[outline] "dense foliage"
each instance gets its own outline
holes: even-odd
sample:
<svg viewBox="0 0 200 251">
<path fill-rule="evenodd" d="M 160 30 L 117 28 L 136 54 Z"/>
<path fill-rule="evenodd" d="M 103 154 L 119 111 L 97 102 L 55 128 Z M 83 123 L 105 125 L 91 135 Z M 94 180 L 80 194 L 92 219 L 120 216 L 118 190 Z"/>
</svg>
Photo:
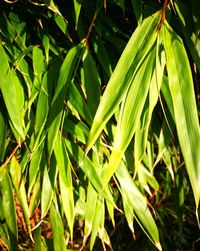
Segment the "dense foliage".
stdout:
<svg viewBox="0 0 200 251">
<path fill-rule="evenodd" d="M 137 0 L 40 0 L 18 0 L 14 1 L 0 0 L 0 175 L 0 246 L 6 250 L 24 250 L 32 248 L 36 250 L 144 250 L 197 250 L 199 246 L 199 219 L 198 213 L 200 194 L 200 135 L 199 118 L 200 28 L 200 8 L 198 0 L 151 0 L 147 1 Z"/>
</svg>

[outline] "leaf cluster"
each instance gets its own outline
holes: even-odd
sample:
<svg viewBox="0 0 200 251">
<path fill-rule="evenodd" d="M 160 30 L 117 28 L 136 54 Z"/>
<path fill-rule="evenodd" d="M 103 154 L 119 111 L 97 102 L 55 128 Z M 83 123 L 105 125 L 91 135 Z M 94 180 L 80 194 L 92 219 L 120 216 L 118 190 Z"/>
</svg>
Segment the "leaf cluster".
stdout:
<svg viewBox="0 0 200 251">
<path fill-rule="evenodd" d="M 67 1 L 45 0 L 38 1 L 26 0 L 9 1 L 3 0 L 0 5 L 0 145 L 0 232 L 2 248 L 10 250 L 32 248 L 36 250 L 84 250 L 98 248 L 97 236 L 101 241 L 103 249 L 118 250 L 125 248 L 122 244 L 112 245 L 112 238 L 117 230 L 117 222 L 121 223 L 125 219 L 135 241 L 132 248 L 146 250 L 169 250 L 196 247 L 198 242 L 197 228 L 200 193 L 200 142 L 199 109 L 200 36 L 200 14 L 198 1 L 169 1 L 113 0 L 71 0 Z M 144 232 L 150 242 L 143 243 L 140 237 Z M 166 226 L 171 221 L 173 227 Z"/>
</svg>

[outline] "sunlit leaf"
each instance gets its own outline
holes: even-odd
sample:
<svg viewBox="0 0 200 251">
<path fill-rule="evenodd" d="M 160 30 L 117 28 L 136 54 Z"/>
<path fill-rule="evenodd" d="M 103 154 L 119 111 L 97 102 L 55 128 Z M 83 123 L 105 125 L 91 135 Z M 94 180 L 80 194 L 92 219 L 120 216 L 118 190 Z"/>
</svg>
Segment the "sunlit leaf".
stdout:
<svg viewBox="0 0 200 251">
<path fill-rule="evenodd" d="M 159 16 L 157 12 L 153 17 L 150 17 L 143 21 L 142 25 L 137 28 L 130 39 L 120 58 L 116 67 L 110 79 L 105 92 L 96 113 L 86 148 L 86 153 L 90 149 L 100 134 L 105 125 L 115 111 L 116 108 L 122 100 L 122 99 L 131 83 L 134 76 L 143 60 L 147 55 L 149 50 L 152 46 L 155 41 L 156 37 L 156 33 L 155 31 Z"/>
<path fill-rule="evenodd" d="M 189 61 L 181 39 L 169 26 L 170 25 L 166 24 L 163 29 L 164 37 L 164 44 L 166 55 L 167 63 L 167 67 L 169 82 L 169 86 L 172 98 L 174 108 L 175 122 L 176 126 L 181 149 L 183 153 L 184 158 L 187 171 L 189 176 L 195 199 L 197 208 L 199 204 L 200 194 L 200 143 L 200 129 L 195 98 L 193 84 L 192 76 L 190 68 Z"/>
<path fill-rule="evenodd" d="M 2 198 L 2 203 L 4 216 L 6 220 L 6 224 L 8 228 L 9 239 L 11 248 L 12 251 L 16 250 L 18 237 L 18 232 L 17 223 L 15 206 L 13 190 L 11 180 L 6 168 L 4 166 L 0 168 L 0 190 Z"/>
<path fill-rule="evenodd" d="M 9 114 L 10 119 L 15 129 L 23 141 L 25 139 L 24 130 L 23 114 L 24 98 L 24 93 L 21 84 L 14 71 L 10 69 L 9 65 L 9 61 L 7 56 L 2 46 L 0 44 L 0 63 L 1 67 L 0 84 L 0 88 L 3 95 L 5 104 Z M 19 137 L 17 140 L 19 141 Z"/>
</svg>

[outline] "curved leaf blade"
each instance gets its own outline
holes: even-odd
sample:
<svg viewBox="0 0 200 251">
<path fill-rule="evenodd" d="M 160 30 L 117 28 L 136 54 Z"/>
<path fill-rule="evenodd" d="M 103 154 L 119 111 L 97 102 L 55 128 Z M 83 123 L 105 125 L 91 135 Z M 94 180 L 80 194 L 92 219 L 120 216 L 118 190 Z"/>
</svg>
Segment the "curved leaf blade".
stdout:
<svg viewBox="0 0 200 251">
<path fill-rule="evenodd" d="M 78 44 L 78 45 L 72 48 L 68 53 L 60 69 L 58 81 L 51 105 L 49 114 L 49 118 L 47 122 L 48 132 L 48 148 L 49 158 L 53 150 L 59 129 L 62 117 L 62 113 L 64 105 L 64 100 L 66 95 L 67 89 L 70 83 L 79 58 L 82 51 L 83 45 L 84 44 Z"/>
<path fill-rule="evenodd" d="M 133 34 L 124 50 L 110 79 L 101 101 L 97 110 L 91 130 L 86 148 L 86 152 L 88 152 L 100 134 L 104 127 L 115 111 L 116 107 L 119 105 L 129 86 L 141 62 L 146 56 L 149 50 L 152 46 L 155 40 L 157 35 L 156 30 L 157 24 L 159 20 L 159 11 L 152 16 L 149 17 L 144 20 L 141 26 L 139 26 Z"/>
<path fill-rule="evenodd" d="M 200 130 L 196 103 L 195 98 L 193 81 L 190 67 L 188 58 L 183 43 L 181 39 L 171 28 L 167 23 L 163 28 L 164 38 L 164 44 L 166 55 L 168 76 L 169 80 L 169 86 L 172 98 L 174 109 L 175 123 L 181 148 L 185 162 L 187 172 L 190 180 L 194 195 L 196 206 L 198 208 L 200 197 Z"/>
<path fill-rule="evenodd" d="M 0 63 L 1 67 L 0 82 L 0 87 L 9 116 L 13 126 L 16 131 L 21 139 L 25 141 L 24 126 L 23 118 L 24 94 L 23 89 L 19 80 L 14 71 L 10 69 L 8 58 L 2 46 L 0 44 Z M 19 138 L 17 138 L 17 141 L 19 141 Z"/>
</svg>

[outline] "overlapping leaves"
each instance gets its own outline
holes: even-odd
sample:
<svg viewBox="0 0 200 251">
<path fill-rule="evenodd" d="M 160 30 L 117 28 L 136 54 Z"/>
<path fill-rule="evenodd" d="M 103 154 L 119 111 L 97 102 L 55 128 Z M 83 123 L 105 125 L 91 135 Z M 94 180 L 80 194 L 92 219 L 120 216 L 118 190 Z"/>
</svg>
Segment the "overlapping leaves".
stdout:
<svg viewBox="0 0 200 251">
<path fill-rule="evenodd" d="M 200 146 L 199 142 L 200 136 L 198 116 L 194 92 L 194 86 L 188 58 L 182 40 L 165 20 L 160 30 L 157 29 L 161 14 L 160 10 L 142 20 L 142 1 L 131 1 L 138 25 L 123 51 L 128 35 L 103 12 L 107 11 L 107 1 L 97 1 L 92 6 L 96 12 L 91 14 L 90 8 L 86 8 L 89 2 L 74 0 L 74 37 L 70 37 L 68 28 L 72 25 L 61 13 L 55 1 L 44 1 L 45 14 L 36 19 L 38 26 L 33 28 L 40 45 L 31 45 L 31 34 L 25 31 L 27 23 L 21 22 L 18 15 L 11 13 L 7 19 L 5 13 L 1 18 L 4 22 L 0 35 L 3 42 L 0 46 L 1 73 L 0 78 L 1 101 L 0 114 L 0 160 L 3 164 L 1 168 L 0 189 L 0 220 L 5 223 L 0 226 L 0 235 L 7 249 L 15 250 L 18 240 L 17 218 L 15 204 L 19 205 L 29 237 L 34 239 L 34 250 L 47 250 L 47 242 L 45 238 L 41 238 L 43 225 L 49 218 L 54 241 L 49 245 L 56 250 L 64 250 L 74 234 L 74 225 L 79 217 L 84 223 L 83 247 L 90 236 L 90 247 L 92 251 L 97 236 L 106 244 L 111 247 L 111 242 L 105 225 L 107 215 L 115 225 L 114 211 L 124 212 L 129 226 L 134 236 L 133 220 L 136 220 L 146 234 L 158 249 L 162 249 L 158 230 L 146 196 L 144 190 L 152 197 L 152 190 L 158 191 L 159 185 L 154 175 L 154 167 L 162 157 L 173 178 L 170 141 L 177 134 L 183 157 L 194 195 L 197 209 L 199 204 L 200 194 Z M 185 22 L 185 6 L 177 2 L 177 8 L 183 32 L 194 60 L 199 68 L 198 56 L 195 52 L 199 41 L 197 36 L 199 25 L 196 9 L 192 10 L 195 28 L 192 32 L 192 39 L 188 35 L 188 26 Z M 58 44 L 45 27 L 47 15 L 59 30 L 57 36 L 63 36 Z M 161 125 L 155 110 L 158 105 L 162 105 L 164 117 Z M 184 200 L 178 177 L 176 178 L 177 190 L 179 189 L 180 209 Z M 125 13 L 125 1 L 114 1 L 117 5 Z M 114 70 L 117 54 L 112 52 L 120 52 L 121 56 Z M 155 137 L 158 147 L 155 152 L 156 145 L 150 137 Z M 34 215 L 37 221 L 30 220 Z M 93 21 L 87 24 L 87 18 Z M 105 91 L 104 84 L 108 81 Z M 89 30 L 84 30 L 88 24 Z M 121 198 L 122 203 L 117 204 Z"/>
</svg>

